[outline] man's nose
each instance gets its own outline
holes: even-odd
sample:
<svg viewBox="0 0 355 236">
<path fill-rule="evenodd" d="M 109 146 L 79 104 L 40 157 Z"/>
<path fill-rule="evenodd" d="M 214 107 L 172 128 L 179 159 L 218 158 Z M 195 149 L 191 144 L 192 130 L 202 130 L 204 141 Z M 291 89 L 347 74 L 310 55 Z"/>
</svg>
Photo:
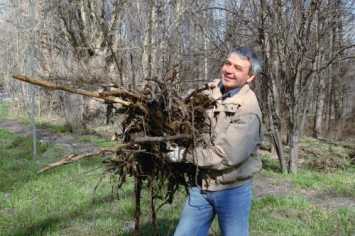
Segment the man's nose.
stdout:
<svg viewBox="0 0 355 236">
<path fill-rule="evenodd" d="M 229 74 L 233 73 L 232 72 L 232 71 L 231 67 L 226 67 L 224 71 Z"/>
</svg>

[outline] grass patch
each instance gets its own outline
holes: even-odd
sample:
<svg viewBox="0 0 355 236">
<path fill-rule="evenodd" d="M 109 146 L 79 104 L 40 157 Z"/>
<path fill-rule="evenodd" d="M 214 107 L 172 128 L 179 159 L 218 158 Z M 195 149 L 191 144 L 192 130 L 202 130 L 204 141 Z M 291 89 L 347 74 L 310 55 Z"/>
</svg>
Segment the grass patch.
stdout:
<svg viewBox="0 0 355 236">
<path fill-rule="evenodd" d="M 0 117 L 5 118 L 9 117 L 10 113 L 10 107 L 14 104 L 10 101 L 2 100 L 0 102 Z"/>
<path fill-rule="evenodd" d="M 68 165 L 40 174 L 35 173 L 46 165 L 61 158 L 62 154 L 56 149 L 50 146 L 41 149 L 36 158 L 31 156 L 31 140 L 13 135 L 1 129 L 0 138 L 0 166 L 1 170 L 0 207 L 0 235 L 132 235 L 134 228 L 134 214 L 135 210 L 134 185 L 130 179 L 119 192 L 119 198 L 113 188 L 116 184 L 110 183 L 111 179 L 108 175 L 100 183 L 95 192 L 95 188 L 102 176 L 104 169 L 100 159 L 93 159 L 74 164 Z M 164 206 L 158 213 L 159 229 L 161 235 L 165 235 L 169 232 L 173 232 L 176 226 L 185 199 L 184 190 L 176 196 L 176 201 L 171 205 Z M 148 206 L 148 194 L 143 191 L 142 202 L 141 235 L 152 235 L 152 227 L 149 221 Z"/>
<path fill-rule="evenodd" d="M 303 160 L 302 167 L 308 169 L 314 170 L 318 172 L 320 171 L 327 172 L 332 172 L 340 170 L 346 171 L 354 166 L 349 156 L 352 145 L 344 141 L 340 142 L 327 142 L 323 140 L 319 140 L 312 138 L 306 138 L 301 140 L 300 147 L 300 154 L 299 158 Z"/>
<path fill-rule="evenodd" d="M 3 118 L 9 118 L 7 119 L 13 118 L 21 120 L 23 122 L 28 125 L 32 125 L 31 119 L 24 114 L 19 114 L 18 111 L 14 112 L 14 103 L 10 101 L 2 100 L 0 100 L 0 117 Z M 43 121 L 43 117 L 37 117 L 35 118 L 36 126 L 38 127 L 51 128 L 54 132 L 59 133 L 64 133 L 68 131 L 66 127 L 64 125 L 60 124 L 51 123 L 47 121 Z"/>
<path fill-rule="evenodd" d="M 94 189 L 102 175 L 104 168 L 96 168 L 102 166 L 100 159 L 94 159 L 76 164 L 67 165 L 41 174 L 36 174 L 37 170 L 49 163 L 60 158 L 54 154 L 59 151 L 50 146 L 36 158 L 24 158 L 29 150 L 17 154 L 18 146 L 12 144 L 20 139 L 2 130 L 0 144 L 5 145 L 8 153 L 0 156 L 1 169 L 7 172 L 7 176 L 1 176 L 1 180 L 12 183 L 5 189 L 1 187 L 0 198 L 1 209 L 0 220 L 0 235 L 124 235 L 133 235 L 135 203 L 134 198 L 134 183 L 130 178 L 118 193 L 115 188 L 109 176 L 103 178 L 96 191 Z M 353 173 L 317 173 L 307 170 L 300 170 L 299 175 L 286 175 L 268 170 L 263 170 L 260 177 L 270 179 L 273 185 L 282 185 L 285 180 L 294 183 L 294 189 L 285 189 L 285 196 L 276 196 L 270 195 L 253 200 L 250 222 L 250 235 L 254 236 L 263 235 L 307 235 L 351 235 L 355 233 L 354 228 L 355 211 L 354 207 L 341 208 L 329 210 L 318 207 L 298 194 L 300 189 L 318 189 L 316 185 L 332 186 L 335 192 L 349 191 L 354 178 Z M 172 235 L 177 224 L 186 196 L 182 189 L 175 197 L 173 204 L 164 206 L 157 214 L 159 231 L 159 235 Z M 141 235 L 152 235 L 152 227 L 149 221 L 148 198 L 147 192 L 143 191 L 142 200 Z M 217 220 L 214 220 L 209 236 L 215 236 L 220 235 Z M 314 184 L 302 184 L 301 179 L 313 180 Z"/>
<path fill-rule="evenodd" d="M 112 148 L 116 146 L 118 144 L 117 141 L 106 141 L 104 140 L 100 142 L 97 142 L 98 146 L 101 148 Z"/>
<path fill-rule="evenodd" d="M 99 138 L 95 136 L 89 135 L 79 135 L 81 136 L 76 136 L 76 137 L 84 142 L 92 143 L 96 143 L 97 144 L 99 148 L 112 148 L 117 145 L 117 141 L 109 141 L 102 138 Z"/>
<path fill-rule="evenodd" d="M 82 141 L 87 142 L 93 142 L 93 137 L 84 135 L 83 135 L 79 137 Z"/>
<path fill-rule="evenodd" d="M 319 146 L 319 141 L 315 139 L 305 139 L 303 140 L 302 141 L 302 142 L 305 146 L 310 147 L 315 147 Z"/>
<path fill-rule="evenodd" d="M 327 172 L 319 172 L 304 170 L 300 169 L 297 175 L 291 175 L 291 180 L 294 185 L 304 189 L 309 189 L 321 191 L 329 191 L 337 193 L 341 195 L 345 195 L 350 197 L 355 198 L 355 193 L 354 189 L 355 185 L 354 173 L 354 169 L 349 169 L 349 171 Z"/>
<path fill-rule="evenodd" d="M 271 159 L 268 154 L 263 154 L 262 153 L 261 158 L 263 169 L 269 170 L 277 172 L 281 172 L 281 169 L 280 164 L 278 159 Z"/>
<path fill-rule="evenodd" d="M 306 200 L 299 197 L 287 198 L 281 197 L 269 196 L 258 200 L 254 200 L 252 209 L 251 224 L 251 235 L 268 235 L 273 236 L 280 235 L 284 236 L 288 235 L 299 236 L 328 235 L 352 235 L 355 233 L 354 224 L 355 209 L 353 208 L 338 209 L 333 211 L 327 211 L 311 204 Z"/>
<path fill-rule="evenodd" d="M 18 137 L 0 128 L 0 236 L 20 235 L 99 235 L 133 235 L 135 203 L 134 198 L 134 183 L 130 178 L 118 193 L 114 186 L 113 179 L 108 176 L 102 179 L 95 192 L 95 187 L 102 176 L 104 169 L 100 158 L 83 161 L 79 163 L 68 165 L 40 174 L 35 173 L 48 164 L 61 159 L 66 151 L 38 142 L 38 157 L 32 157 L 32 141 L 27 138 Z M 354 205 L 339 207 L 324 207 L 304 194 L 313 193 L 322 196 L 321 201 L 345 199 L 350 201 L 355 198 L 354 186 L 355 174 L 355 169 L 351 167 L 345 171 L 337 170 L 325 172 L 318 172 L 311 169 L 299 169 L 296 175 L 280 174 L 278 160 L 270 159 L 267 154 L 262 156 L 265 169 L 258 175 L 259 187 L 268 186 L 263 190 L 264 194 L 254 198 L 252 208 L 250 222 L 250 236 L 272 236 L 276 235 L 285 236 L 292 235 L 297 236 L 330 235 L 355 235 L 355 209 Z M 157 214 L 158 219 L 159 235 L 172 235 L 177 224 L 186 198 L 184 190 L 183 189 L 175 195 L 174 204 L 164 206 Z M 149 221 L 148 198 L 147 192 L 143 190 L 142 195 L 141 235 L 152 235 L 152 227 Z M 83 141 L 96 143 L 101 147 L 112 147 L 118 142 L 110 142 L 90 136 L 82 136 Z M 218 221 L 214 220 L 209 236 L 221 235 L 218 226 Z M 322 147 L 321 151 L 329 149 L 327 144 L 317 145 L 309 143 L 312 149 Z M 343 154 L 334 146 L 330 150 L 336 154 Z M 312 150 L 306 154 L 311 158 L 317 158 Z M 0 115 L 7 113 L 0 103 Z M 161 200 L 157 200 L 156 205 L 160 205 Z M 51 124 L 47 125 L 52 128 Z"/>
<path fill-rule="evenodd" d="M 264 169 L 256 176 L 259 180 L 260 191 L 261 195 L 253 200 L 250 222 L 250 235 L 262 235 L 271 236 L 278 235 L 282 236 L 295 235 L 300 236 L 307 235 L 311 236 L 316 235 L 324 235 L 328 236 L 337 235 L 342 235 L 346 236 L 355 234 L 355 209 L 354 205 L 355 193 L 354 189 L 355 181 L 354 168 L 347 171 L 319 172 L 306 169 L 299 169 L 297 174 L 284 174 L 268 169 Z M 253 190 L 258 192 L 258 188 Z"/>
<path fill-rule="evenodd" d="M 32 168 L 37 165 L 36 162 L 37 160 L 33 158 L 32 147 L 33 141 L 27 138 L 22 137 L 13 135 L 4 129 L 0 129 L 0 163 L 1 161 L 0 170 L 0 191 L 6 191 L 14 187 L 15 184 L 20 182 L 21 183 L 28 181 L 27 180 L 35 175 L 32 171 Z M 37 151 L 39 155 L 40 155 L 46 152 L 49 146 L 41 142 L 37 142 Z"/>
<path fill-rule="evenodd" d="M 36 125 L 40 127 L 49 128 L 55 132 L 58 133 L 65 133 L 69 131 L 67 129 L 64 125 L 60 124 L 52 124 L 48 122 L 36 122 Z"/>
</svg>

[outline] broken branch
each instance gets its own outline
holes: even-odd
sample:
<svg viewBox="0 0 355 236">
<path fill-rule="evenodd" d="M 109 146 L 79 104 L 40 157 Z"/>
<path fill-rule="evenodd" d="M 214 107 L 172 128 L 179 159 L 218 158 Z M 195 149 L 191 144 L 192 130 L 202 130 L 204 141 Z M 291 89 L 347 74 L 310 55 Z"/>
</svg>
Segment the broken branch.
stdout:
<svg viewBox="0 0 355 236">
<path fill-rule="evenodd" d="M 62 159 L 61 160 L 50 164 L 44 168 L 38 171 L 37 173 L 39 173 L 64 165 L 75 162 L 77 162 L 82 159 L 91 157 L 96 156 L 104 156 L 107 154 L 113 154 L 117 152 L 120 149 L 129 145 L 125 144 L 123 145 L 119 145 L 111 149 L 103 149 L 99 151 L 89 153 L 79 154 L 81 155 L 76 155 L 72 153 L 68 153 L 67 156 Z"/>
<path fill-rule="evenodd" d="M 91 97 L 99 98 L 113 103 L 118 103 L 124 106 L 130 106 L 132 102 L 128 102 L 113 96 L 101 96 L 99 92 L 93 92 L 87 91 L 80 89 L 75 89 L 66 85 L 58 85 L 54 83 L 46 81 L 36 78 L 31 78 L 21 75 L 16 74 L 11 76 L 14 78 L 28 83 L 29 83 L 41 86 L 49 89 L 66 91 L 72 93 L 86 96 Z"/>
<path fill-rule="evenodd" d="M 132 140 L 136 143 L 153 142 L 157 142 L 170 141 L 187 138 L 191 138 L 191 135 L 189 134 L 180 134 L 171 136 L 163 137 L 147 137 L 149 136 L 141 137 L 133 137 Z"/>
</svg>

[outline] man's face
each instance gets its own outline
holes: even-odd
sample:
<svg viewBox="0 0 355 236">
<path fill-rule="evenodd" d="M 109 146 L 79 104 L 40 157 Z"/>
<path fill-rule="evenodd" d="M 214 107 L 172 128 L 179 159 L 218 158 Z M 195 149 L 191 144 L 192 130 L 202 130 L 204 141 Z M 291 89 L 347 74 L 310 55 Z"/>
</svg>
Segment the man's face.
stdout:
<svg viewBox="0 0 355 236">
<path fill-rule="evenodd" d="M 250 62 L 246 59 L 241 59 L 237 54 L 233 53 L 232 53 L 224 63 L 224 64 L 221 69 L 221 76 L 222 82 L 226 90 L 227 91 L 240 87 L 244 86 L 245 84 L 250 82 L 255 78 L 255 74 L 249 74 Z"/>
</svg>

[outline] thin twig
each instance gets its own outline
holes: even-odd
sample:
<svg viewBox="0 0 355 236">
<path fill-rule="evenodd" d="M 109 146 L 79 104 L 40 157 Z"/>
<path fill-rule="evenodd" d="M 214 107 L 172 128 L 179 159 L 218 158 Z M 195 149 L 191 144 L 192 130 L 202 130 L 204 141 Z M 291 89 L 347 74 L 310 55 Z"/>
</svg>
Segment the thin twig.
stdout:
<svg viewBox="0 0 355 236">
<path fill-rule="evenodd" d="M 97 156 L 104 156 L 108 154 L 113 154 L 117 152 L 120 149 L 124 147 L 128 146 L 128 144 L 122 144 L 124 145 L 119 145 L 111 149 L 103 149 L 95 152 L 80 154 L 81 155 L 76 155 L 72 153 L 68 153 L 67 156 L 62 159 L 61 160 L 50 164 L 44 168 L 38 171 L 37 173 L 39 173 L 64 165 L 75 162 L 77 162 L 82 159 Z"/>
</svg>

